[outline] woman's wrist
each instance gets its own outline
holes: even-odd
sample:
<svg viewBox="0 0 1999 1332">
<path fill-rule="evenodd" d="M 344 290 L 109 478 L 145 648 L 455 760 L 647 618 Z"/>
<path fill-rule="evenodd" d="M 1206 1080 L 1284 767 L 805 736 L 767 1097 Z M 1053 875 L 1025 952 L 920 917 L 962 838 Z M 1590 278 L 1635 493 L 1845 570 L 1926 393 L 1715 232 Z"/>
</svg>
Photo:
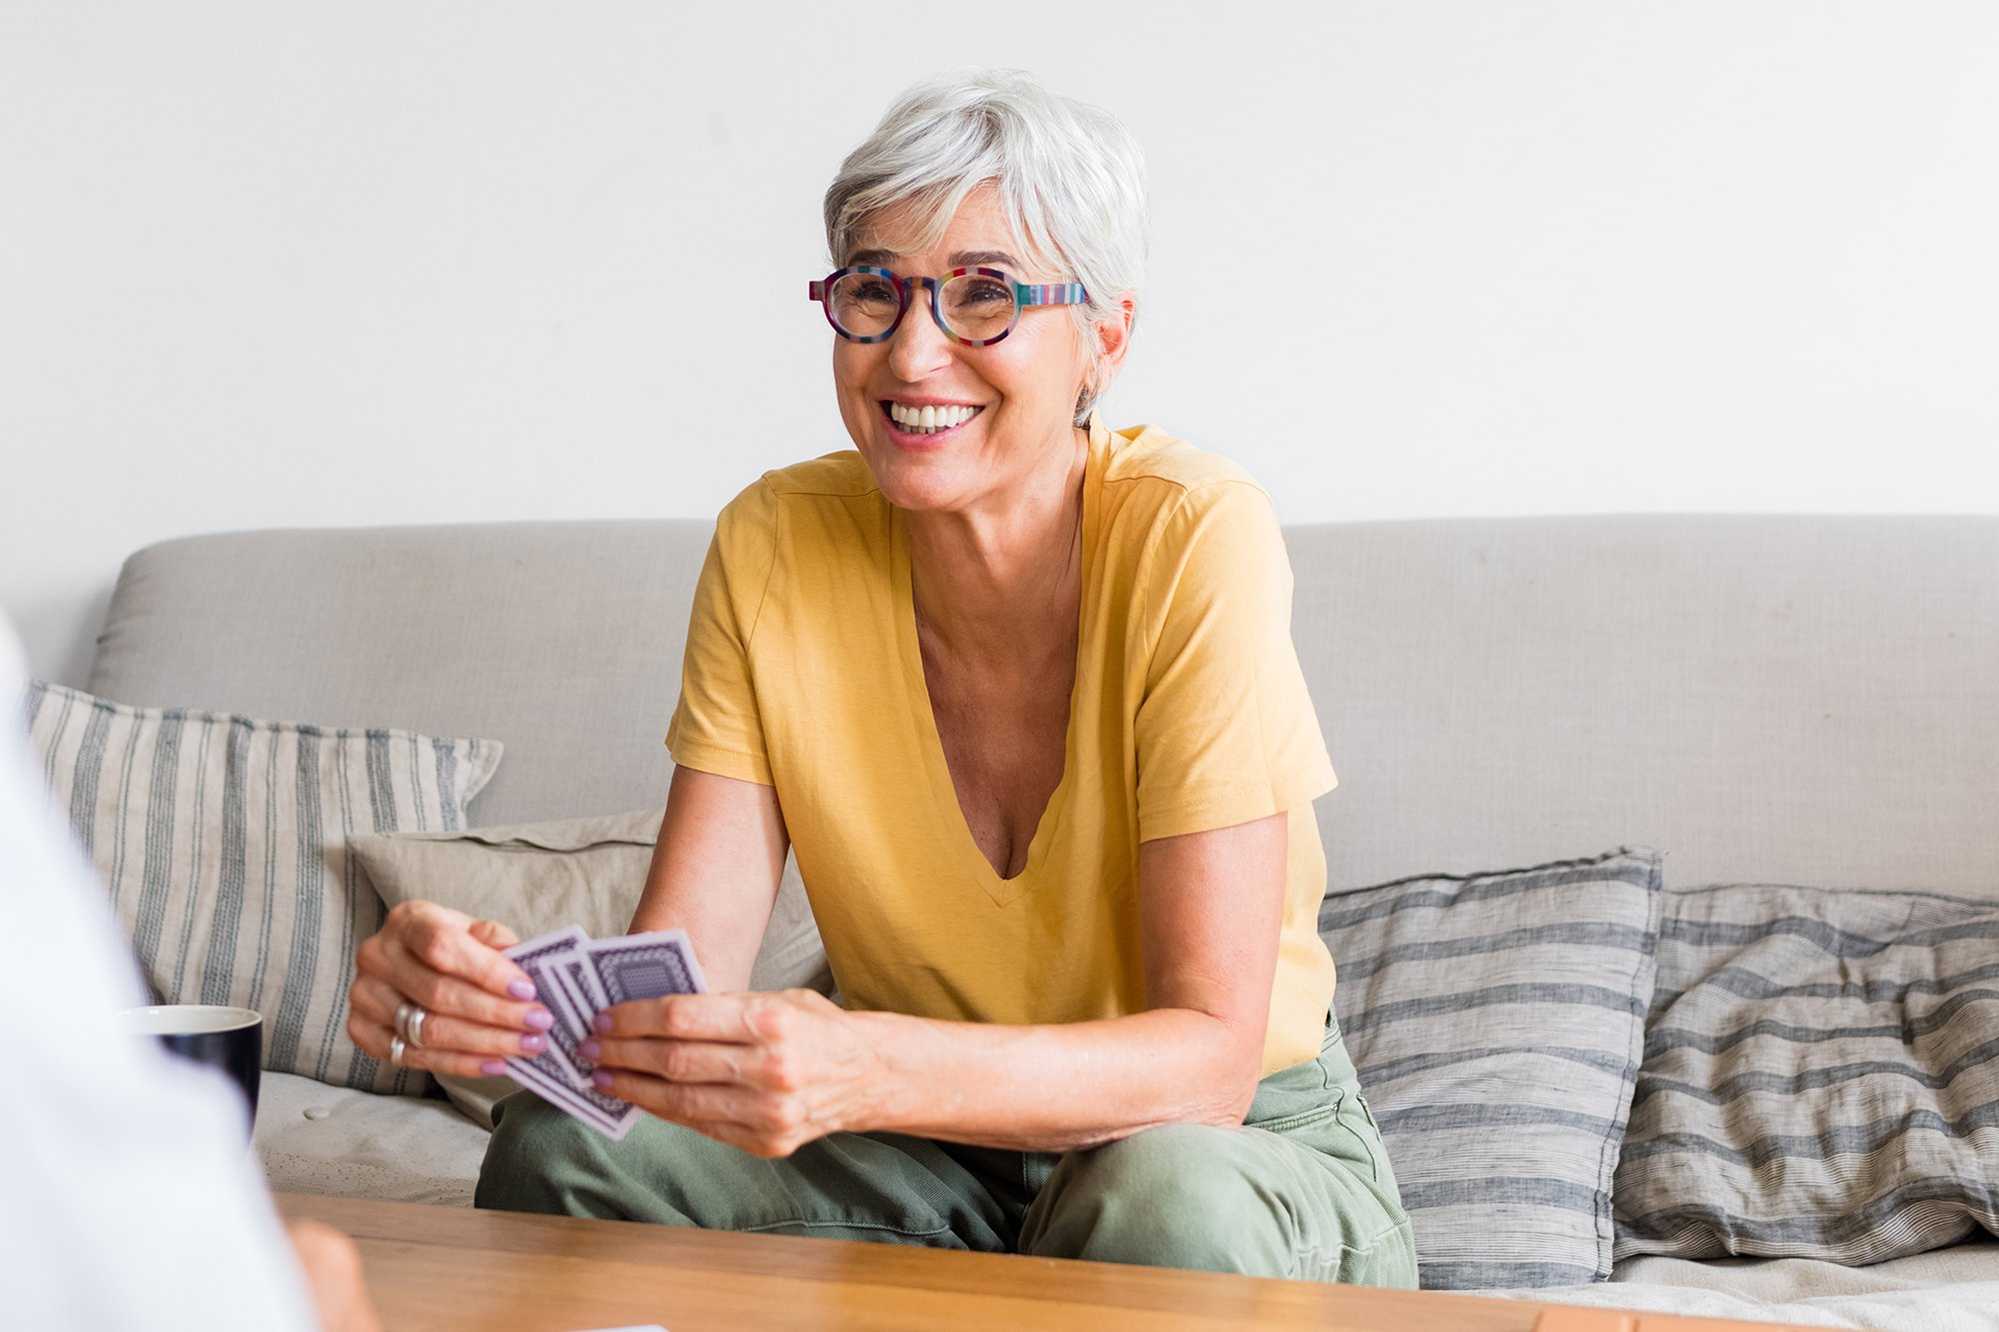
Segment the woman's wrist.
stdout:
<svg viewBox="0 0 1999 1332">
<path fill-rule="evenodd" d="M 928 1038 L 925 1021 L 900 1014 L 871 1011 L 846 1011 L 843 1019 L 850 1023 L 859 1047 L 868 1052 L 858 1104 L 845 1129 L 856 1132 L 897 1131 L 909 1124 L 922 1122 L 928 1117 L 921 1102 L 927 1088 L 925 1080 L 915 1074 L 919 1045 Z"/>
</svg>

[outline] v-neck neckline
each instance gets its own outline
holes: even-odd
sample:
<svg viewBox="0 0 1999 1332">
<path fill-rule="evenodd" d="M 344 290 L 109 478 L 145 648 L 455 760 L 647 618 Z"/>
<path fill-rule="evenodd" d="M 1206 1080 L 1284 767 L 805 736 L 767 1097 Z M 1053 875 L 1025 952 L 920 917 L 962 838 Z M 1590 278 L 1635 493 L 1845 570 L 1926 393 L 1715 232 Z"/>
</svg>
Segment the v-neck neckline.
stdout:
<svg viewBox="0 0 1999 1332">
<path fill-rule="evenodd" d="M 1102 473 L 1108 454 L 1109 433 L 1094 411 L 1089 420 L 1090 438 L 1084 466 L 1080 544 L 1077 652 L 1065 730 L 1063 773 L 1040 813 L 1022 870 L 1004 879 L 978 845 L 962 807 L 934 715 L 915 622 L 909 538 L 902 511 L 889 504 L 892 590 L 897 634 L 922 760 L 935 804 L 943 806 L 942 817 L 951 824 L 950 839 L 985 893 L 1002 908 L 1018 898 L 1032 883 L 1059 830 L 1074 778 L 1079 705 L 1092 603 L 1091 582 Z"/>
</svg>

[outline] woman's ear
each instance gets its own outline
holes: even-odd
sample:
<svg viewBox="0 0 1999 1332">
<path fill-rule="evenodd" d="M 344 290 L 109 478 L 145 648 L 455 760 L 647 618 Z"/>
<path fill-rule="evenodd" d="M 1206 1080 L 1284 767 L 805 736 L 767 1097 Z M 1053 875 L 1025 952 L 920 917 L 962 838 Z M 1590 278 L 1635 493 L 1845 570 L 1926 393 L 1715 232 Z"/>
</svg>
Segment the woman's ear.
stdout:
<svg viewBox="0 0 1999 1332">
<path fill-rule="evenodd" d="M 1096 345 L 1091 349 L 1095 353 L 1078 399 L 1076 418 L 1081 419 L 1084 406 L 1100 399 L 1115 378 L 1128 351 L 1132 329 L 1135 323 L 1136 304 L 1134 293 L 1124 293 L 1108 315 L 1092 327 Z"/>
<path fill-rule="evenodd" d="M 1095 329 L 1103 374 L 1103 379 L 1106 386 L 1119 367 L 1128 349 L 1132 331 L 1135 324 L 1136 302 L 1134 293 L 1124 293 L 1119 299 L 1111 314 L 1097 324 Z"/>
</svg>

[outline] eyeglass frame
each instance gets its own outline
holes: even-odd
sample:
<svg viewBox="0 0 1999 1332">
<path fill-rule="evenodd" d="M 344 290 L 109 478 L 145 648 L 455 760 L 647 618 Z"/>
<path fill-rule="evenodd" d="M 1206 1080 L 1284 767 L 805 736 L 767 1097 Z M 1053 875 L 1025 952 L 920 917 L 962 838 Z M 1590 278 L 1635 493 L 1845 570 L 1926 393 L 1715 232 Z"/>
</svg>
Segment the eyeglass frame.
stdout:
<svg viewBox="0 0 1999 1332">
<path fill-rule="evenodd" d="M 1005 270 L 977 266 L 954 268 L 940 277 L 920 276 L 903 277 L 888 269 L 869 265 L 854 265 L 836 269 L 825 278 L 808 283 L 808 298 L 819 302 L 829 324 L 839 336 L 856 343 L 870 344 L 886 341 L 894 335 L 911 306 L 911 290 L 918 285 L 928 288 L 930 309 L 936 326 L 946 337 L 963 345 L 985 348 L 1003 339 L 1015 328 L 1023 311 L 1032 307 L 1082 304 L 1088 299 L 1083 283 L 1030 284 L 1018 282 Z M 956 277 L 975 274 L 999 279 L 1011 288 L 1015 310 L 1006 328 L 990 339 L 970 339 L 953 332 L 941 313 L 941 287 Z M 898 296 L 898 312 L 884 331 L 875 335 L 857 335 L 842 329 L 831 313 L 829 294 L 836 281 L 859 272 L 886 278 Z"/>
</svg>

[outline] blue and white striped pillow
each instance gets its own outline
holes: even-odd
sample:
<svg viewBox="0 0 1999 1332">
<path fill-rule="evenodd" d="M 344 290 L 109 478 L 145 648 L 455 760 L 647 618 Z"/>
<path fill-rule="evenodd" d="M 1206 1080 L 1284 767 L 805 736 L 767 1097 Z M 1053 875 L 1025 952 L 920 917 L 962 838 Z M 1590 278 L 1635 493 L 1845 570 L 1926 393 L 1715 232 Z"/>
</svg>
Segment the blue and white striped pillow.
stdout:
<svg viewBox="0 0 1999 1332">
<path fill-rule="evenodd" d="M 37 680 L 24 699 L 30 738 L 56 802 L 101 873 L 157 1002 L 241 1005 L 264 1015 L 264 1067 L 373 1091 L 421 1094 L 431 1081 L 426 1073 L 383 1067 L 356 1048 L 346 1033 L 347 990 L 359 941 L 378 927 L 385 909 L 345 847 L 351 833 L 461 828 L 467 803 L 490 781 L 503 752 L 497 740 L 435 738 L 392 729 L 346 730 L 178 709 L 135 708 Z"/>
<path fill-rule="evenodd" d="M 1420 876 L 1327 897 L 1318 924 L 1338 967 L 1335 1009 L 1415 1228 L 1422 1286 L 1455 1289 L 1576 1285 L 1609 1277 L 1614 1243 L 1611 1188 L 1640 1058 L 1643 1020 L 1652 991 L 1661 894 L 1660 854 L 1650 848 L 1623 848 L 1600 856 L 1482 874 Z"/>
<path fill-rule="evenodd" d="M 1660 943 L 1658 984 L 1627 1142 L 1617 1177 L 1618 1255 L 1803 1257 L 1859 1266 L 1942 1247 L 1979 1229 L 1999 1233 L 1999 903 L 1921 892 L 1732 883 L 1669 892 Z"/>
</svg>

